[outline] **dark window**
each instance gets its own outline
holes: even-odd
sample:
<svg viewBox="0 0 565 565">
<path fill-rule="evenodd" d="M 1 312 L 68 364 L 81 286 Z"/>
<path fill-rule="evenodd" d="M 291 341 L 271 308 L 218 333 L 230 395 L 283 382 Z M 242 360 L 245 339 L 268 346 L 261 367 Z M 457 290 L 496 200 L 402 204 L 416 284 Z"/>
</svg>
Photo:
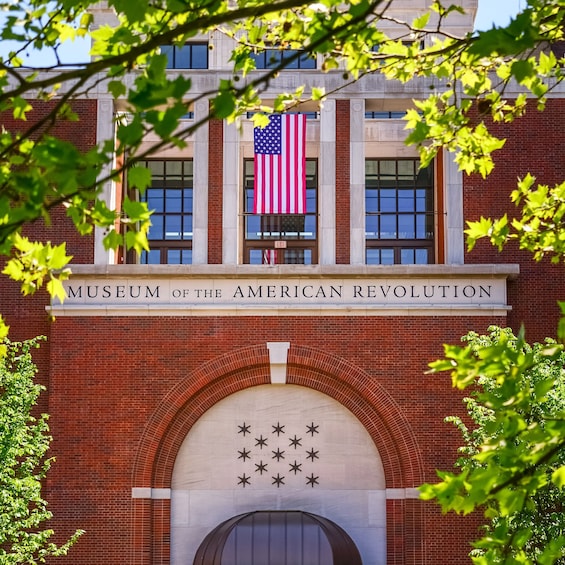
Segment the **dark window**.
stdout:
<svg viewBox="0 0 565 565">
<path fill-rule="evenodd" d="M 244 263 L 253 264 L 317 264 L 317 160 L 306 159 L 306 214 L 295 215 L 289 214 L 257 215 L 253 213 L 254 187 L 254 160 L 245 160 L 244 245 Z"/>
<path fill-rule="evenodd" d="M 162 53 L 167 55 L 167 69 L 208 69 L 208 43 L 187 43 L 183 45 L 165 45 L 160 47 Z"/>
<path fill-rule="evenodd" d="M 309 120 L 314 119 L 312 120 L 318 119 L 318 112 L 314 111 L 302 111 L 296 112 L 289 111 L 284 113 L 292 114 L 296 113 L 297 114 L 305 115 L 307 120 Z M 256 112 L 247 112 L 246 115 L 247 119 L 251 119 Z"/>
<path fill-rule="evenodd" d="M 419 169 L 419 160 L 366 160 L 365 218 L 366 264 L 425 264 L 434 262 L 434 175 L 432 166 L 423 169 Z"/>
<path fill-rule="evenodd" d="M 269 48 L 250 56 L 255 62 L 256 69 L 268 69 L 277 67 L 286 61 L 286 69 L 316 69 L 316 59 L 310 56 L 307 52 L 297 50 Z M 289 61 L 292 57 L 294 59 Z"/>
<path fill-rule="evenodd" d="M 409 39 L 407 40 L 401 40 L 401 44 L 406 47 L 410 47 L 414 45 L 414 43 L 416 43 L 419 50 L 423 50 L 425 47 L 425 43 L 424 39 Z M 374 52 L 379 52 L 381 48 L 381 44 L 376 44 L 371 47 L 371 51 Z"/>
<path fill-rule="evenodd" d="M 193 160 L 147 160 L 139 163 L 152 171 L 152 185 L 139 197 L 140 201 L 147 202 L 149 210 L 152 210 L 151 225 L 148 236 L 150 250 L 142 252 L 139 263 L 146 264 L 192 264 L 193 210 Z"/>
<path fill-rule="evenodd" d="M 365 111 L 365 119 L 403 119 L 406 115 L 406 111 Z"/>
</svg>

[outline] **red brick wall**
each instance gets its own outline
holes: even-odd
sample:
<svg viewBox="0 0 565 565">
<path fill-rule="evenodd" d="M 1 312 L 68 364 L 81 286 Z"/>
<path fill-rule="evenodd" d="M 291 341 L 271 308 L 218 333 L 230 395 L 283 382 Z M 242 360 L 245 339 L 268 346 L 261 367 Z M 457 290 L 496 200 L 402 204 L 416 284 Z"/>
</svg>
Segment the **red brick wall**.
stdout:
<svg viewBox="0 0 565 565">
<path fill-rule="evenodd" d="M 350 100 L 336 100 L 336 107 L 336 220 L 336 264 L 349 264 L 350 260 Z"/>
<path fill-rule="evenodd" d="M 168 512 L 163 501 L 131 500 L 131 487 L 168 487 L 177 448 L 200 413 L 222 398 L 245 387 L 268 382 L 267 341 L 290 341 L 289 381 L 324 392 L 346 405 L 368 429 L 380 451 L 389 488 L 413 487 L 423 481 L 435 480 L 435 468 L 450 468 L 460 441 L 455 429 L 443 422 L 444 415 L 461 412 L 460 394 L 453 393 L 448 376 L 424 376 L 428 362 L 441 355 L 441 342 L 454 341 L 470 327 L 483 332 L 488 322 L 503 323 L 502 319 L 431 317 L 315 318 L 288 317 L 134 318 L 61 318 L 52 327 L 50 366 L 51 378 L 49 401 L 56 462 L 49 476 L 47 496 L 55 513 L 54 527 L 62 533 L 79 526 L 89 531 L 72 553 L 73 565 L 123 562 L 123 556 L 136 552 L 134 563 L 160 563 L 168 551 L 168 520 L 156 520 L 159 513 Z M 392 563 L 445 565 L 463 561 L 470 533 L 464 524 L 447 518 L 437 519 L 434 505 L 408 501 L 392 501 L 388 542 Z M 423 541 L 444 532 L 450 536 L 449 560 L 445 560 L 445 545 L 426 546 Z M 104 546 L 102 557 L 94 549 Z"/>
<path fill-rule="evenodd" d="M 565 129 L 565 99 L 550 99 L 544 112 L 538 112 L 533 101 L 528 107 L 526 115 L 510 124 L 498 124 L 490 126 L 498 136 L 507 138 L 505 146 L 496 153 L 495 168 L 486 180 L 477 175 L 467 176 L 464 180 L 464 215 L 466 220 L 478 220 L 481 216 L 500 217 L 507 211 L 511 218 L 516 209 L 509 197 L 512 190 L 516 188 L 518 178 L 524 178 L 528 171 L 536 177 L 538 183 L 553 185 L 565 179 L 565 152 L 563 148 L 562 133 Z M 516 332 L 524 323 L 528 341 L 539 341 L 548 336 L 554 336 L 559 315 L 557 299 L 565 300 L 565 267 L 561 265 L 552 265 L 548 262 L 536 263 L 528 252 L 519 250 L 516 244 L 510 245 L 501 253 L 486 241 L 481 241 L 466 258 L 466 263 L 520 263 L 520 274 L 517 280 L 510 282 L 508 286 L 509 300 L 513 308 L 508 320 L 509 324 Z"/>
<path fill-rule="evenodd" d="M 54 245 L 67 241 L 67 253 L 72 255 L 74 263 L 93 263 L 93 251 L 92 236 L 80 237 L 71 221 L 67 218 L 63 208 L 58 208 L 51 213 L 51 224 L 47 225 L 42 221 L 38 221 L 32 226 L 26 229 L 25 233 L 29 235 L 33 234 L 33 238 L 44 241 L 50 240 Z M 86 152 L 96 144 L 97 118 L 97 100 L 78 100 L 72 103 L 72 108 L 79 117 L 78 121 L 57 120 L 53 126 L 48 129 L 48 133 L 66 140 L 72 140 L 80 151 Z M 51 102 L 32 101 L 33 111 L 27 114 L 27 121 L 15 120 L 11 114 L 7 112 L 0 114 L 0 125 L 13 133 L 23 133 L 33 124 L 44 118 L 55 104 Z"/>
<path fill-rule="evenodd" d="M 222 233 L 223 209 L 223 121 L 219 120 L 211 120 L 209 124 L 209 160 L 208 173 L 209 177 L 208 184 L 208 260 L 210 264 L 222 264 Z"/>
</svg>

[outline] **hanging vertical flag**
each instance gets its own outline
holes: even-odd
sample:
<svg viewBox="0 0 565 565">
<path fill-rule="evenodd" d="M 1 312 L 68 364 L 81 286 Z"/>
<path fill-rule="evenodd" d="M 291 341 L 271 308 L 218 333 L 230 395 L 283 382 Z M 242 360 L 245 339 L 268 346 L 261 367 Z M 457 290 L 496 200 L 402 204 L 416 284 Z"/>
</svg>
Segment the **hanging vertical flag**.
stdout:
<svg viewBox="0 0 565 565">
<path fill-rule="evenodd" d="M 276 265 L 277 263 L 276 258 L 277 260 L 277 253 L 276 249 L 272 249 L 270 250 L 264 250 L 263 253 L 263 264 L 270 265 Z"/>
<path fill-rule="evenodd" d="M 263 128 L 258 127 L 254 128 L 254 214 L 304 214 L 306 210 L 305 145 L 306 119 L 305 114 L 272 114 L 270 118 L 269 124 Z"/>
</svg>

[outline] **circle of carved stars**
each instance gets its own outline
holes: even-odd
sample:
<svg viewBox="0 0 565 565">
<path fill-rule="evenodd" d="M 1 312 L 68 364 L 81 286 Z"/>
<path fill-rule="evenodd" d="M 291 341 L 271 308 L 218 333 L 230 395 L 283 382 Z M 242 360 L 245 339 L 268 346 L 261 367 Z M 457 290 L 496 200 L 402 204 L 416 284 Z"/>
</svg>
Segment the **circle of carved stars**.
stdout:
<svg viewBox="0 0 565 565">
<path fill-rule="evenodd" d="M 251 479 L 254 474 L 258 482 L 264 473 L 271 478 L 271 485 L 280 488 L 285 486 L 285 474 L 280 472 L 281 466 L 277 472 L 277 464 L 281 464 L 281 460 L 285 460 L 285 445 L 294 452 L 293 461 L 286 463 L 287 473 L 295 475 L 304 473 L 305 485 L 313 488 L 319 485 L 319 476 L 310 471 L 309 467 L 320 459 L 319 450 L 314 447 L 303 446 L 303 437 L 296 434 L 287 436 L 287 440 L 279 437 L 286 434 L 285 430 L 287 426 L 278 421 L 275 425 L 271 425 L 271 434 L 276 437 L 269 441 L 269 436 L 264 434 L 252 433 L 252 426 L 244 421 L 241 425 L 237 424 L 237 434 L 252 443 L 238 450 L 238 460 L 249 465 L 248 460 L 254 465 L 254 469 L 249 470 L 250 474 L 244 473 L 237 476 L 237 484 L 243 488 L 252 484 Z M 310 434 L 313 441 L 315 435 L 320 433 L 318 424 L 311 422 L 306 428 L 306 435 Z M 259 457 L 260 452 L 271 445 L 272 465 L 265 461 L 264 455 Z M 269 469 L 274 465 L 275 469 Z"/>
</svg>

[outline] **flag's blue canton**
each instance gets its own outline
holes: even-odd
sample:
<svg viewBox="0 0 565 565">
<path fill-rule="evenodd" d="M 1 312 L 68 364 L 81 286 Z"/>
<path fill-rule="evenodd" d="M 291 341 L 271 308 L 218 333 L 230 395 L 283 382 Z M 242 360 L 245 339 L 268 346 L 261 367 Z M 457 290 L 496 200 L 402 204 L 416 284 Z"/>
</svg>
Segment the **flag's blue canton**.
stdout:
<svg viewBox="0 0 565 565">
<path fill-rule="evenodd" d="M 254 129 L 254 148 L 255 154 L 277 155 L 282 153 L 281 115 L 271 115 L 269 124 L 263 128 L 258 127 Z"/>
</svg>

